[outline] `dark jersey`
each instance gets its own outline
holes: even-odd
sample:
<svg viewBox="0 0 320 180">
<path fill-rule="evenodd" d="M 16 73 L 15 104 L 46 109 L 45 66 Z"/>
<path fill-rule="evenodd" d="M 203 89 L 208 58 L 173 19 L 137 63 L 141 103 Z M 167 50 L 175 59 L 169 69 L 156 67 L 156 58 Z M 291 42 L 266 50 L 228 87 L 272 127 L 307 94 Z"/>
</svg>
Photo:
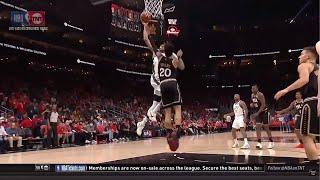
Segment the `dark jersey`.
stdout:
<svg viewBox="0 0 320 180">
<path fill-rule="evenodd" d="M 173 64 L 173 59 L 170 57 L 161 57 L 161 59 L 159 61 L 158 69 L 159 77 L 161 82 L 168 79 L 176 79 L 177 70 L 176 69 Z"/>
<path fill-rule="evenodd" d="M 315 64 L 313 71 L 310 73 L 309 77 L 309 81 L 303 88 L 303 94 L 304 98 L 313 97 L 317 96 L 318 92 L 318 81 L 317 77 L 318 78 L 316 74 L 315 75 L 315 71 L 319 70 L 319 66 Z"/>
<path fill-rule="evenodd" d="M 256 94 L 252 94 L 251 97 L 251 102 L 253 105 L 252 111 L 253 110 L 255 112 L 259 111 L 260 108 L 262 104 L 261 103 L 261 102 L 258 97 L 258 94 L 254 95 Z"/>
<path fill-rule="evenodd" d="M 294 109 L 296 114 L 301 114 L 302 109 L 303 105 L 303 101 L 299 102 L 296 100 L 295 99 L 294 105 Z"/>
</svg>

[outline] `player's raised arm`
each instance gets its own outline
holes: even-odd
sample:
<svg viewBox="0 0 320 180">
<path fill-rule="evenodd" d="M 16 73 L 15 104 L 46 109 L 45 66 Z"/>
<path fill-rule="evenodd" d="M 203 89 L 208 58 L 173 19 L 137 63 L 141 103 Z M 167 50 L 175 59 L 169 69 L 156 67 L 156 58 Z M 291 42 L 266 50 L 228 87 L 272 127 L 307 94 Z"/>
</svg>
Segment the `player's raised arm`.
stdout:
<svg viewBox="0 0 320 180">
<path fill-rule="evenodd" d="M 176 69 L 177 68 L 181 70 L 184 70 L 185 68 L 185 67 L 184 63 L 182 59 L 183 51 L 181 49 L 176 53 L 178 54 L 173 53 L 173 59 L 174 57 L 173 62 L 173 63 Z"/>
<path fill-rule="evenodd" d="M 150 35 L 151 33 L 150 28 L 148 23 L 143 23 L 144 28 L 143 32 L 143 36 L 144 42 L 145 42 L 147 46 L 153 54 L 153 56 L 156 56 L 157 47 L 156 46 L 153 39 L 152 39 Z"/>
<path fill-rule="evenodd" d="M 309 76 L 311 72 L 310 64 L 306 63 L 303 63 L 298 66 L 299 79 L 297 80 L 292 84 L 286 88 L 280 91 L 275 95 L 275 99 L 278 100 L 283 96 L 289 92 L 300 88 L 307 84 L 309 81 Z"/>
</svg>

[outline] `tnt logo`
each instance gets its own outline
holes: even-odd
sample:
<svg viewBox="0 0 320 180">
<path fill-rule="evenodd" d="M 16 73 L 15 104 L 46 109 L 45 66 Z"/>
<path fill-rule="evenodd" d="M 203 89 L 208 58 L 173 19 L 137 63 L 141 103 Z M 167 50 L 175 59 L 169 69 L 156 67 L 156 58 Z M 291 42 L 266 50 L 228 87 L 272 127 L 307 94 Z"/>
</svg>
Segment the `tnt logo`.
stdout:
<svg viewBox="0 0 320 180">
<path fill-rule="evenodd" d="M 45 26 L 45 11 L 29 11 L 28 14 L 29 18 L 29 22 L 30 26 Z"/>
</svg>

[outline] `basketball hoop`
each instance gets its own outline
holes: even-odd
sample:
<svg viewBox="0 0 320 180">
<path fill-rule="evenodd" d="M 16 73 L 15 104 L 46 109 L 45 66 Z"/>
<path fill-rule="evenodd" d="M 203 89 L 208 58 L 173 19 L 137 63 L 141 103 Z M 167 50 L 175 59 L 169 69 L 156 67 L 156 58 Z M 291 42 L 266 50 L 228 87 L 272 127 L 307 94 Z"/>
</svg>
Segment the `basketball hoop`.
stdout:
<svg viewBox="0 0 320 180">
<path fill-rule="evenodd" d="M 151 14 L 153 18 L 158 19 L 164 20 L 164 16 L 162 12 L 162 4 L 163 0 L 144 0 L 145 6 L 145 11 Z"/>
</svg>

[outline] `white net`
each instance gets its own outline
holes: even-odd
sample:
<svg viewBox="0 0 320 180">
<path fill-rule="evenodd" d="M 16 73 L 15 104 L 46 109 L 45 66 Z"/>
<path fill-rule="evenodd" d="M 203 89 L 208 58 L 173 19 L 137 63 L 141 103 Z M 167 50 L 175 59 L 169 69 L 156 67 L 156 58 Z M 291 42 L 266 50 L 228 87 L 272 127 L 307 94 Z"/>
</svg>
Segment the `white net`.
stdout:
<svg viewBox="0 0 320 180">
<path fill-rule="evenodd" d="M 152 17 L 158 19 L 164 19 L 164 16 L 162 12 L 162 4 L 163 0 L 144 0 L 145 4 L 145 11 L 153 15 L 152 16 Z"/>
</svg>

